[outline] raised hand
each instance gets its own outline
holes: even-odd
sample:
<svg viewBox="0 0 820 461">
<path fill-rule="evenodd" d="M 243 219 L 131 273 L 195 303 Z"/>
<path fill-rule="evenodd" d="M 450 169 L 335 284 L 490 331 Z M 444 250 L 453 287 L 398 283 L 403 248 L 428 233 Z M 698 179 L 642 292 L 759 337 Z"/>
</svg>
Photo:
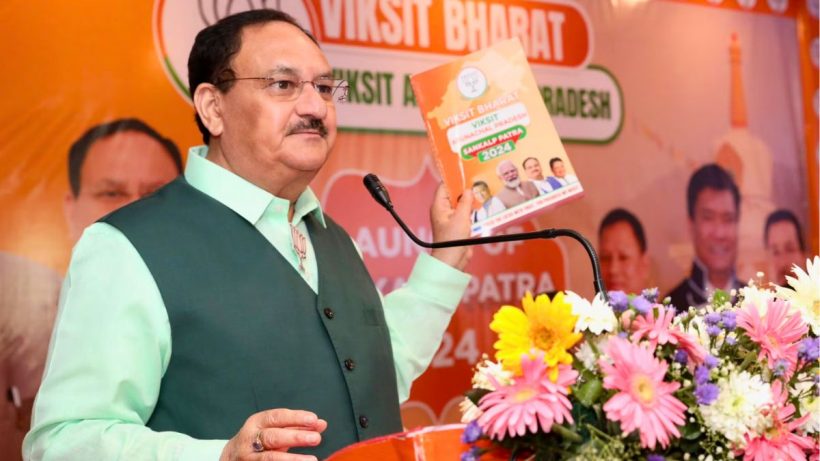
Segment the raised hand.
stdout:
<svg viewBox="0 0 820 461">
<path fill-rule="evenodd" d="M 470 234 L 471 212 L 473 198 L 471 189 L 466 189 L 459 199 L 455 208 L 452 207 L 450 197 L 445 186 L 442 182 L 436 191 L 430 211 L 430 217 L 434 242 L 468 238 Z M 467 247 L 455 247 L 432 250 L 431 255 L 459 270 L 464 270 L 472 254 L 471 250 Z"/>
</svg>

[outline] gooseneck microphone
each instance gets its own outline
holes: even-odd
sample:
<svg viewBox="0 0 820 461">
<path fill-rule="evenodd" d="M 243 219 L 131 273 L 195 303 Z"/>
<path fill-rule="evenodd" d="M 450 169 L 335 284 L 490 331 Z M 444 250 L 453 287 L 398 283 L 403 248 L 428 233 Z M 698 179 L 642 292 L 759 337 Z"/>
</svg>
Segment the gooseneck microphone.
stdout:
<svg viewBox="0 0 820 461">
<path fill-rule="evenodd" d="M 440 242 L 426 242 L 419 239 L 408 227 L 395 211 L 386 188 L 375 174 L 369 173 L 363 179 L 363 183 L 375 200 L 389 212 L 411 240 L 418 245 L 425 248 L 446 248 L 460 246 L 469 246 L 503 242 L 518 241 L 536 239 L 551 239 L 563 236 L 572 238 L 579 242 L 585 249 L 590 259 L 593 271 L 593 285 L 596 293 L 602 294 L 604 300 L 608 302 L 608 296 L 601 275 L 600 265 L 596 252 L 588 240 L 576 231 L 571 229 L 553 228 L 529 232 L 463 239 Z"/>
</svg>

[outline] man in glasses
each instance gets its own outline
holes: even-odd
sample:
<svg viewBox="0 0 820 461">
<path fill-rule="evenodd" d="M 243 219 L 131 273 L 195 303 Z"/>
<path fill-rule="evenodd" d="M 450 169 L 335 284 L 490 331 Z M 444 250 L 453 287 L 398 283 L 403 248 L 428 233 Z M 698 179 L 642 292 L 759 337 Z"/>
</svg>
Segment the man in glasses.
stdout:
<svg viewBox="0 0 820 461">
<path fill-rule="evenodd" d="M 30 459 L 306 460 L 324 456 L 357 441 L 401 430 L 399 402 L 408 396 L 410 384 L 428 365 L 470 277 L 461 272 L 470 256 L 465 249 L 447 249 L 420 256 L 406 285 L 383 298 L 375 288 L 349 235 L 325 215 L 308 185 L 326 161 L 336 136 L 335 104 L 344 96 L 345 84 L 331 78 L 331 68 L 315 40 L 290 17 L 274 10 L 259 10 L 230 16 L 199 32 L 189 58 L 189 84 L 205 145 L 190 150 L 184 176 L 150 197 L 123 208 L 88 228 L 75 248 L 44 381 L 35 406 L 34 425 L 25 442 L 24 453 Z M 443 187 L 438 188 L 430 214 L 435 241 L 468 237 L 472 195 L 467 192 L 453 210 Z"/>
</svg>

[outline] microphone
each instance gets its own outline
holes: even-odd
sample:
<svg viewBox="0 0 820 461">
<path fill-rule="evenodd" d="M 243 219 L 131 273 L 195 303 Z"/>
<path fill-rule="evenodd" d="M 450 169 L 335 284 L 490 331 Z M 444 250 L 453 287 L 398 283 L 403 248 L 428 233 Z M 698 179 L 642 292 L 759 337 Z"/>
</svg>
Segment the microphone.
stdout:
<svg viewBox="0 0 820 461">
<path fill-rule="evenodd" d="M 608 302 L 608 297 L 601 274 L 600 266 L 597 254 L 591 244 L 583 235 L 572 229 L 552 228 L 529 232 L 462 239 L 440 242 L 426 242 L 419 239 L 409 228 L 395 211 L 387 189 L 375 174 L 369 173 L 363 179 L 364 185 L 376 201 L 389 212 L 405 233 L 414 243 L 422 247 L 431 249 L 461 246 L 469 246 L 503 242 L 537 239 L 552 239 L 558 237 L 569 237 L 581 243 L 589 256 L 593 271 L 593 285 L 596 293 L 602 294 L 604 300 Z"/>
</svg>

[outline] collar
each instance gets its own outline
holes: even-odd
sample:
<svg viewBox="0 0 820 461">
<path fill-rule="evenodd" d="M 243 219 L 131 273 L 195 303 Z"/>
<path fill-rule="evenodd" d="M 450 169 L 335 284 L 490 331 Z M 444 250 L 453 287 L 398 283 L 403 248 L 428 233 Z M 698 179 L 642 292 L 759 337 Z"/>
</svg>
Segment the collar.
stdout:
<svg viewBox="0 0 820 461">
<path fill-rule="evenodd" d="M 189 184 L 228 207 L 255 226 L 263 216 L 287 220 L 289 201 L 275 196 L 238 175 L 212 162 L 207 160 L 208 146 L 196 146 L 189 149 L 184 175 Z M 312 214 L 322 226 L 326 227 L 324 216 L 318 199 L 310 188 L 306 188 L 295 202 L 293 224 L 297 223 L 307 215 Z"/>
<path fill-rule="evenodd" d="M 726 287 L 714 287 L 707 281 L 709 280 L 708 276 L 709 272 L 705 265 L 696 257 L 694 257 L 690 277 L 690 284 L 693 284 L 705 298 L 707 292 L 716 289 L 720 289 L 728 292 L 734 288 L 739 288 L 741 285 L 734 272 L 732 274 Z"/>
</svg>

